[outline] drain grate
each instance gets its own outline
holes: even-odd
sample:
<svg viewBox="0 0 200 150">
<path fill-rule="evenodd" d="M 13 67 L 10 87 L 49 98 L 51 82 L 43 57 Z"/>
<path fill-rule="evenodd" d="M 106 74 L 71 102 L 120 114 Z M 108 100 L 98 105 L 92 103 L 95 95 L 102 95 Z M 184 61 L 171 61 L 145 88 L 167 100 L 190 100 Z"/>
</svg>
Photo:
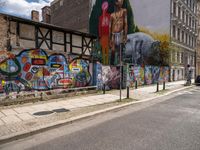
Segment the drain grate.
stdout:
<svg viewBox="0 0 200 150">
<path fill-rule="evenodd" d="M 37 112 L 32 115 L 38 116 L 42 116 L 51 114 L 55 113 L 52 111 L 40 111 L 42 112 Z"/>
<path fill-rule="evenodd" d="M 34 113 L 33 115 L 38 116 L 42 116 L 49 115 L 55 113 L 61 113 L 70 111 L 70 110 L 63 108 L 59 109 L 55 109 L 51 111 L 42 111 Z"/>
<path fill-rule="evenodd" d="M 66 112 L 70 111 L 70 110 L 63 108 L 59 109 L 56 109 L 52 110 L 53 112 L 60 113 Z"/>
</svg>

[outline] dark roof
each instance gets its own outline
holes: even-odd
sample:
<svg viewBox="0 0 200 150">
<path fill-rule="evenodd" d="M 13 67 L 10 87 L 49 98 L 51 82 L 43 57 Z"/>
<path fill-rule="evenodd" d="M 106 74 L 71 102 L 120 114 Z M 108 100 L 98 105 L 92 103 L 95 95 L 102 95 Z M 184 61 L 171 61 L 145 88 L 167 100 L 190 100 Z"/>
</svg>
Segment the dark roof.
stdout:
<svg viewBox="0 0 200 150">
<path fill-rule="evenodd" d="M 92 38 L 96 38 L 96 36 L 91 34 L 82 32 L 69 29 L 68 29 L 58 26 L 55 25 L 42 22 L 38 22 L 28 19 L 22 18 L 15 16 L 7 14 L 1 13 L 0 14 L 1 15 L 2 15 L 11 21 L 17 21 L 19 22 L 28 24 L 42 27 L 47 28 L 54 29 L 58 31 L 62 31 L 63 33 L 63 31 L 67 33 L 71 33 L 74 34 L 88 37 Z"/>
</svg>

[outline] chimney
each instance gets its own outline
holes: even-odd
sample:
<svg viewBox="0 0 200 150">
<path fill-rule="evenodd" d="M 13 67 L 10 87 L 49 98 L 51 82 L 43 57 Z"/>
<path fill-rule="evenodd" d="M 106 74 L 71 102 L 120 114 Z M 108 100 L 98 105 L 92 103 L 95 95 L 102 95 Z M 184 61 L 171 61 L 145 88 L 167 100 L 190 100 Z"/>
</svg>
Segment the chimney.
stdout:
<svg viewBox="0 0 200 150">
<path fill-rule="evenodd" d="M 39 12 L 35 10 L 32 10 L 31 13 L 31 19 L 34 21 L 39 22 Z"/>
<path fill-rule="evenodd" d="M 47 23 L 51 23 L 51 11 L 50 6 L 46 6 L 42 8 L 42 22 Z"/>
</svg>

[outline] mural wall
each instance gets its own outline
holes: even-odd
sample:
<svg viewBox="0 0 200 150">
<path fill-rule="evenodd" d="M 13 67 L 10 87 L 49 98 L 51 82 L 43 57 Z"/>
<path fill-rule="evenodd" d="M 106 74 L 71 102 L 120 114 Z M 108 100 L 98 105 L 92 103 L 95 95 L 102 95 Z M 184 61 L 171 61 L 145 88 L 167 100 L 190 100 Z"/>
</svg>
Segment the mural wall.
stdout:
<svg viewBox="0 0 200 150">
<path fill-rule="evenodd" d="M 160 67 L 156 66 L 140 66 L 132 65 L 128 64 L 127 66 L 125 65 L 123 66 L 122 81 L 122 87 L 125 88 L 127 87 L 125 86 L 134 87 L 137 80 L 138 85 L 148 85 L 157 83 L 159 81 L 160 83 L 166 81 L 164 82 L 168 82 L 169 80 L 169 67 L 164 66 Z M 95 68 L 96 75 L 94 76 L 97 76 L 97 80 L 95 80 L 96 86 L 97 84 L 98 89 L 103 89 L 103 84 L 107 85 L 106 86 L 106 90 L 117 89 L 119 89 L 120 72 L 118 67 L 114 66 L 104 66 L 99 63 L 97 63 Z"/>
<path fill-rule="evenodd" d="M 106 87 L 105 86 L 106 90 L 116 89 L 119 89 L 120 83 L 119 85 L 120 77 L 120 68 L 115 66 L 103 66 L 102 64 L 98 63 L 96 64 L 94 65 L 96 65 L 95 70 L 97 77 L 96 84 L 98 88 L 99 89 L 103 89 L 103 87 L 104 83 Z M 122 69 L 122 88 L 125 88 L 126 86 L 126 79 L 127 77 L 126 66 L 123 66 Z"/>
<path fill-rule="evenodd" d="M 143 85 L 144 83 L 144 67 L 140 66 L 138 66 L 130 65 L 129 68 L 129 79 L 128 79 L 130 83 L 130 86 L 134 86 L 135 81 L 137 80 L 138 85 Z"/>
<path fill-rule="evenodd" d="M 86 60 L 80 59 L 75 56 L 66 56 L 62 54 L 54 54 L 48 55 L 44 50 L 40 49 L 29 49 L 21 51 L 18 55 L 14 55 L 10 53 L 0 55 L 0 71 L 1 83 L 8 92 L 16 91 L 20 91 L 21 89 L 30 90 L 46 90 L 58 88 L 63 88 L 82 87 L 87 86 L 91 84 L 92 76 L 92 71 L 89 71 L 89 62 Z"/>
<path fill-rule="evenodd" d="M 102 64 L 107 65 L 115 65 L 115 66 L 119 64 L 119 55 L 120 47 L 126 43 L 127 38 L 127 34 L 133 33 L 138 31 L 138 29 L 134 22 L 133 14 L 131 6 L 129 0 L 116 1 L 114 0 L 107 0 L 101 1 L 99 0 L 94 3 L 90 17 L 89 28 L 90 33 L 97 36 L 98 38 L 98 44 L 100 45 L 102 53 L 101 59 Z"/>
<path fill-rule="evenodd" d="M 163 67 L 153 66 L 148 66 L 142 67 L 144 66 L 139 66 L 129 65 L 129 73 L 127 77 L 128 84 L 130 87 L 134 87 L 137 80 L 138 85 L 145 85 L 154 84 L 158 82 L 168 82 L 169 80 L 169 67 L 161 66 Z"/>
</svg>

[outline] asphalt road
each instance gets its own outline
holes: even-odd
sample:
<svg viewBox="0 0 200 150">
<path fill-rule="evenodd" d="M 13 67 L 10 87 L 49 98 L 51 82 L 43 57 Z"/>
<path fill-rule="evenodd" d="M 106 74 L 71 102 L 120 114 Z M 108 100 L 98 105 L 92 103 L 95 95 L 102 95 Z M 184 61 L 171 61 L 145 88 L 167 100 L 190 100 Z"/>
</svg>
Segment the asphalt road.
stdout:
<svg viewBox="0 0 200 150">
<path fill-rule="evenodd" d="M 121 110 L 111 112 L 84 120 L 39 134 L 33 136 L 0 146 L 0 149 L 17 150 L 27 149 L 28 150 L 200 150 L 200 87 L 196 87 L 189 90 L 179 92 L 163 98 L 130 106 Z"/>
</svg>

